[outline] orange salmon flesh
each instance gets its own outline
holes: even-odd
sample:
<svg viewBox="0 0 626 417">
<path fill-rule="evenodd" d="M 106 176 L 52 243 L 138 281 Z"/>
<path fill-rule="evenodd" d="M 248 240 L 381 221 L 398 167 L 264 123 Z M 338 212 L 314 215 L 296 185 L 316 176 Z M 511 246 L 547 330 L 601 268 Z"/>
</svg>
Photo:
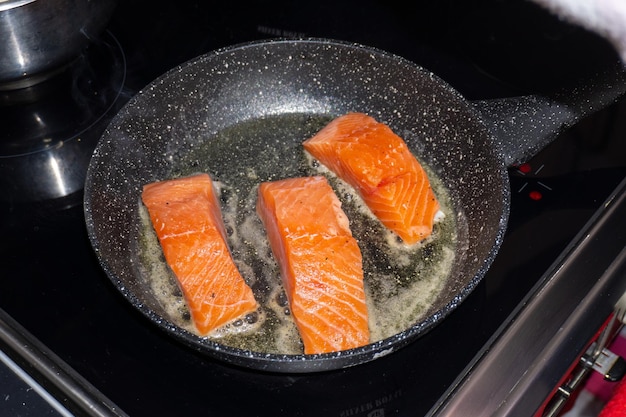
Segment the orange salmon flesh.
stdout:
<svg viewBox="0 0 626 417">
<path fill-rule="evenodd" d="M 349 113 L 333 120 L 312 137 L 302 143 L 306 151 L 356 190 L 369 208 L 382 224 L 395 233 L 407 244 L 414 244 L 431 235 L 435 216 L 441 207 L 431 187 L 427 174 L 401 137 L 396 134 L 386 125 L 363 113 Z"/>
<path fill-rule="evenodd" d="M 363 346 L 369 343 L 368 316 L 364 288 L 361 251 L 349 228 L 349 221 L 341 207 L 341 203 L 324 177 L 312 177 L 294 178 L 262 183 L 258 189 L 257 212 L 265 227 L 273 254 L 278 263 L 292 314 L 303 342 L 305 354 L 332 352 Z"/>
<path fill-rule="evenodd" d="M 211 179 L 206 173 L 192 176 L 153 183 L 143 186 L 142 201 L 148 210 L 152 224 L 160 243 L 166 260 L 177 280 L 190 310 L 192 320 L 201 335 L 205 335 L 218 328 L 257 309 L 258 305 L 251 289 L 240 274 L 231 256 L 226 240 L 226 236 L 219 203 Z"/>
</svg>

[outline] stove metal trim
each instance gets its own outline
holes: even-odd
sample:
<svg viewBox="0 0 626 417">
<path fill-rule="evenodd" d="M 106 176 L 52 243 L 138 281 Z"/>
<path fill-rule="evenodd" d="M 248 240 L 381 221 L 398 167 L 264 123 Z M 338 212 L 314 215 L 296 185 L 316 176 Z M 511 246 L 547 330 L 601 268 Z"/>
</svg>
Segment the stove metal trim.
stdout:
<svg viewBox="0 0 626 417">
<path fill-rule="evenodd" d="M 537 411 L 584 352 L 626 289 L 626 180 L 625 178 L 511 315 L 428 414 L 430 416 L 530 416 Z"/>
<path fill-rule="evenodd" d="M 61 359 L 28 332 L 7 313 L 0 307 L 0 351 L 28 375 L 70 412 L 77 416 L 94 417 L 123 417 L 128 416 L 124 412 Z"/>
</svg>

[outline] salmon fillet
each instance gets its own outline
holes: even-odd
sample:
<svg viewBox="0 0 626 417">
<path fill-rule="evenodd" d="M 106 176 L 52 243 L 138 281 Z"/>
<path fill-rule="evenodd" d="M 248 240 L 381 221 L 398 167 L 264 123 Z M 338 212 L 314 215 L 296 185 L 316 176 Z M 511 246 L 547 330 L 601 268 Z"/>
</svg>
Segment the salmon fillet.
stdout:
<svg viewBox="0 0 626 417">
<path fill-rule="evenodd" d="M 363 113 L 349 113 L 333 120 L 312 137 L 303 142 L 306 151 L 350 185 L 355 188 L 375 216 L 389 229 L 394 232 L 407 244 L 414 244 L 431 235 L 435 216 L 440 207 L 425 171 L 403 140 L 386 125 Z"/>
<path fill-rule="evenodd" d="M 258 189 L 257 211 L 265 227 L 273 254 L 280 266 L 282 280 L 293 316 L 303 342 L 305 354 L 332 352 L 358 347 L 369 343 L 368 316 L 363 281 L 362 258 L 359 247 L 350 230 L 348 219 L 341 208 L 341 203 L 324 177 L 320 176 L 288 179 L 262 183 Z"/>
<path fill-rule="evenodd" d="M 210 177 L 206 173 L 188 177 L 152 183 L 143 187 L 142 200 L 148 210 L 152 224 L 160 243 L 166 260 L 177 280 L 190 310 L 192 320 L 201 335 L 205 335 L 213 330 L 255 310 L 257 306 L 253 293 L 240 274 L 232 258 L 226 240 L 226 236 L 219 203 Z"/>
</svg>

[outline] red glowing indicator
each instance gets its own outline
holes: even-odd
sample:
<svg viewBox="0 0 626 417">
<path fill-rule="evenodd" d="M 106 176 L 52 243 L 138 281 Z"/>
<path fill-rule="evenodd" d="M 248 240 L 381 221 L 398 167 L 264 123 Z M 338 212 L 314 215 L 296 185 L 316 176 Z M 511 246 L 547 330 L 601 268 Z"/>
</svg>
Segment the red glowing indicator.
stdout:
<svg viewBox="0 0 626 417">
<path fill-rule="evenodd" d="M 528 194 L 530 198 L 531 199 L 535 201 L 541 200 L 543 196 L 541 192 L 535 190 L 530 192 Z"/>
<path fill-rule="evenodd" d="M 528 163 L 524 163 L 519 166 L 519 171 L 525 174 L 530 173 L 532 169 L 531 165 Z"/>
</svg>

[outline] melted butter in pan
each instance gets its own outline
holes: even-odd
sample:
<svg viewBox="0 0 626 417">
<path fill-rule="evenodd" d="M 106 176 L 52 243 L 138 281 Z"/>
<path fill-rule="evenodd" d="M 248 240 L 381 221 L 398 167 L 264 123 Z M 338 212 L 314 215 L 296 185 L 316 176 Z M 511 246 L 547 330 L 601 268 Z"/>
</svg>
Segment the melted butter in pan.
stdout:
<svg viewBox="0 0 626 417">
<path fill-rule="evenodd" d="M 372 342 L 386 338 L 408 329 L 428 312 L 447 280 L 454 261 L 457 243 L 456 220 L 448 192 L 433 170 L 423 163 L 441 206 L 441 219 L 436 223 L 432 236 L 419 244 L 410 247 L 403 244 L 376 220 L 353 189 L 306 154 L 301 143 L 318 131 L 332 119 L 328 115 L 288 114 L 260 118 L 237 124 L 210 137 L 199 139 L 198 144 L 185 155 L 172 173 L 171 178 L 205 172 L 212 177 L 220 194 L 224 221 L 232 254 L 244 278 L 253 289 L 261 307 L 258 312 L 247 316 L 208 336 L 222 344 L 243 349 L 266 353 L 302 354 L 302 345 L 288 308 L 277 264 L 272 255 L 263 226 L 255 211 L 258 185 L 262 182 L 301 176 L 326 175 L 335 190 L 350 221 L 351 229 L 362 251 L 365 287 L 368 301 L 369 319 Z M 142 208 L 141 264 L 143 274 L 173 323 L 195 333 L 181 293 L 171 272 L 165 262 L 146 210 Z"/>
</svg>

